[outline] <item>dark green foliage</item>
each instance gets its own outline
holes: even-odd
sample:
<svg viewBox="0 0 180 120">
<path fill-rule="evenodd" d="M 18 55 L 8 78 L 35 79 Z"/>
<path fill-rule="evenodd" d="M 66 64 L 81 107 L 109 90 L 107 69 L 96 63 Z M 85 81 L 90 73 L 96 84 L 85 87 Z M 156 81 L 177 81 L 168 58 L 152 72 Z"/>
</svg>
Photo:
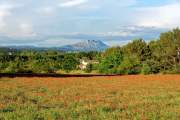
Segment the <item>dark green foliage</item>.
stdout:
<svg viewBox="0 0 180 120">
<path fill-rule="evenodd" d="M 110 74 L 114 73 L 117 73 L 117 69 L 118 67 L 121 63 L 123 59 L 123 53 L 121 48 L 119 47 L 115 47 L 113 48 L 107 49 L 103 55 L 101 61 L 100 60 L 99 71 L 102 73 L 107 73 L 105 74 L 112 73 Z"/>
<path fill-rule="evenodd" d="M 0 58 L 0 72 L 3 73 L 53 73 L 59 70 L 69 71 L 74 70 L 76 69 L 79 63 L 79 61 L 75 56 L 74 54 L 64 53 L 53 51 L 42 52 L 32 51 L 20 51 L 22 52 L 17 52 L 12 55 L 6 54 L 1 55 Z"/>
<path fill-rule="evenodd" d="M 99 52 L 93 51 L 89 51 L 91 52 L 80 52 L 76 54 L 76 58 L 77 58 L 81 59 L 85 57 L 86 58 L 90 60 L 93 60 L 97 58 L 101 53 Z"/>
<path fill-rule="evenodd" d="M 151 54 L 151 52 L 149 48 L 149 47 L 144 40 L 140 39 L 136 40 L 134 40 L 134 41 L 127 44 L 128 45 L 123 46 L 124 53 L 129 56 L 136 56 L 138 60 L 142 62 L 145 61 L 150 58 Z"/>
<path fill-rule="evenodd" d="M 180 28 L 179 30 L 178 28 L 171 31 L 164 33 L 161 34 L 159 40 L 153 41 L 147 44 L 146 42 L 141 39 L 135 40 L 129 43 L 121 48 L 112 48 L 108 50 L 104 53 L 105 55 L 106 56 L 102 56 L 102 58 L 100 62 L 99 71 L 103 73 L 107 73 L 130 74 L 140 74 L 138 73 L 147 74 L 152 74 L 161 72 L 166 73 L 179 73 L 180 59 Z M 119 49 L 121 49 L 121 54 L 117 54 Z"/>
<path fill-rule="evenodd" d="M 69 71 L 74 70 L 78 67 L 77 66 L 79 63 L 74 56 L 70 55 L 67 55 L 67 57 L 66 55 L 62 64 L 62 69 L 66 71 L 67 72 L 71 72 Z"/>
<path fill-rule="evenodd" d="M 93 69 L 93 65 L 92 64 L 88 64 L 85 70 L 86 73 L 91 73 Z"/>
<path fill-rule="evenodd" d="M 127 56 L 129 57 L 124 57 L 123 61 L 119 66 L 119 70 L 118 70 L 120 74 L 139 74 L 141 71 L 141 66 L 140 62 L 137 57 Z"/>
<path fill-rule="evenodd" d="M 147 64 L 143 64 L 142 68 L 141 73 L 147 75 L 147 74 L 151 74 L 152 73 L 151 68 L 152 67 Z"/>
</svg>

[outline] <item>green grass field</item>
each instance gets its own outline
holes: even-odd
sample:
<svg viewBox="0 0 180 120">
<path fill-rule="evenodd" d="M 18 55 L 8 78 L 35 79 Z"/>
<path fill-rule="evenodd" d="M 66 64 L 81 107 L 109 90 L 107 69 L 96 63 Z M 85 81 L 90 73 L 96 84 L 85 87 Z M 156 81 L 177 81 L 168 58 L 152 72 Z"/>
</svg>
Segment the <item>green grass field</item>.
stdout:
<svg viewBox="0 0 180 120">
<path fill-rule="evenodd" d="M 154 75 L 146 76 L 140 75 L 138 76 L 126 76 L 104 77 L 97 77 L 75 78 L 35 78 L 0 78 L 0 120 L 180 120 L 180 76 L 176 75 Z"/>
</svg>

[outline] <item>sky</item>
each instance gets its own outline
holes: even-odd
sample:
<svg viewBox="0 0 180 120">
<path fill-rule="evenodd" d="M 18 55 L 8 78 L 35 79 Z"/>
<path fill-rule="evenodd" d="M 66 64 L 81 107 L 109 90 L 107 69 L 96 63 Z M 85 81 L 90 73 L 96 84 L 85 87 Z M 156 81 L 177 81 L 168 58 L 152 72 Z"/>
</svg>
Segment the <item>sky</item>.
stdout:
<svg viewBox="0 0 180 120">
<path fill-rule="evenodd" d="M 161 32 L 164 32 L 180 26 L 180 0 L 0 0 L 0 46 L 19 45 L 30 45 L 37 46 L 50 47 L 54 46 L 56 47 L 76 43 L 80 41 L 87 40 L 100 40 L 111 46 L 122 45 L 127 43 L 134 39 L 142 38 L 147 41 L 153 40 L 158 38 Z"/>
</svg>

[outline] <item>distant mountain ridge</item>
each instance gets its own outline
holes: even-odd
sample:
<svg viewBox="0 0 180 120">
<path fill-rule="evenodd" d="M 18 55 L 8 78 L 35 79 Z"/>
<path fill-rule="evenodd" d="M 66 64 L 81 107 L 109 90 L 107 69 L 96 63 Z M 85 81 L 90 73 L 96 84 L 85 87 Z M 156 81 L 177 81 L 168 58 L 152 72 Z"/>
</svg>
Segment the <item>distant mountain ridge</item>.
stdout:
<svg viewBox="0 0 180 120">
<path fill-rule="evenodd" d="M 97 40 L 86 40 L 84 41 L 78 42 L 74 44 L 67 45 L 60 47 L 43 47 L 27 46 L 12 46 L 0 47 L 0 48 L 4 49 L 2 48 L 17 50 L 25 50 L 23 49 L 30 50 L 38 50 L 36 51 L 52 50 L 62 51 L 69 52 L 79 52 L 84 51 L 82 52 L 95 51 L 103 51 L 109 47 L 109 46 L 102 42 L 103 41 Z"/>
<path fill-rule="evenodd" d="M 87 40 L 85 41 L 80 42 L 70 45 L 66 45 L 59 48 L 63 51 L 102 51 L 108 48 L 109 46 L 102 42 L 103 41 L 97 40 Z"/>
</svg>

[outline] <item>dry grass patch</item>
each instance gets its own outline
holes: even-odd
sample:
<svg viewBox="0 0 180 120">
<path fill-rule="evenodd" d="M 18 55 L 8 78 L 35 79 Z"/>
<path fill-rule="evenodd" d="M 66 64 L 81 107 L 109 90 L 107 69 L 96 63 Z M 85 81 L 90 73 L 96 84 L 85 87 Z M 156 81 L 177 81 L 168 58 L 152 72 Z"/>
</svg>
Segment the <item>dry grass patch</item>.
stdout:
<svg viewBox="0 0 180 120">
<path fill-rule="evenodd" d="M 148 76 L 140 75 L 134 75 L 130 76 L 120 76 L 108 77 L 64 78 L 0 78 L 0 119 L 7 120 L 11 119 L 16 120 L 31 120 L 35 119 L 40 120 L 72 120 L 76 119 L 81 120 L 95 120 L 93 119 L 102 120 L 106 119 L 109 120 L 120 120 L 118 119 L 126 120 L 130 120 L 134 119 L 141 120 L 162 120 L 167 119 L 176 120 L 180 119 L 180 76 L 176 75 L 152 75 Z"/>
</svg>

